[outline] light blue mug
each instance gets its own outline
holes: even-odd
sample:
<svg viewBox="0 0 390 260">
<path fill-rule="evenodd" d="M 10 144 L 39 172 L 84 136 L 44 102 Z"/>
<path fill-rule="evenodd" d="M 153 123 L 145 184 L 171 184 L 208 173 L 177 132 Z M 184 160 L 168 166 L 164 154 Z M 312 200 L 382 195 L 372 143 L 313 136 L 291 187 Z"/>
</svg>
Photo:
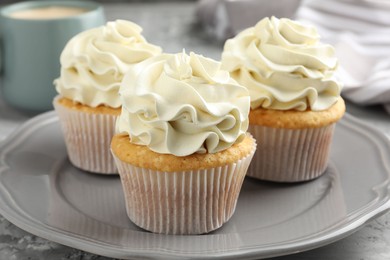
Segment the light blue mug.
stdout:
<svg viewBox="0 0 390 260">
<path fill-rule="evenodd" d="M 60 55 L 67 42 L 71 37 L 84 30 L 103 25 L 105 21 L 103 8 L 98 3 L 83 1 L 33 1 L 17 3 L 4 7 L 0 10 L 0 44 L 2 48 L 0 54 L 2 66 L 1 85 L 2 97 L 8 104 L 31 113 L 38 113 L 52 109 L 52 100 L 56 93 L 53 82 L 60 74 Z M 52 18 L 34 18 L 23 16 L 26 10 L 41 10 L 45 9 L 78 8 L 84 12 L 63 17 L 59 16 Z"/>
</svg>

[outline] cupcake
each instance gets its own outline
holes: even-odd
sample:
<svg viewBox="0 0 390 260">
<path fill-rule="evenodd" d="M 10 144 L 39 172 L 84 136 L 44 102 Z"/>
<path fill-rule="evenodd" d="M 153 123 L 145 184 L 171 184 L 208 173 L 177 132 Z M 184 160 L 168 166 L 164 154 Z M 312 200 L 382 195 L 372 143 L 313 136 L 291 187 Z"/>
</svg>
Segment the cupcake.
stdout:
<svg viewBox="0 0 390 260">
<path fill-rule="evenodd" d="M 121 81 L 125 72 L 134 65 L 148 58 L 161 53 L 161 49 L 148 43 L 141 34 L 142 29 L 137 25 L 128 21 L 118 20 L 114 22 L 109 22 L 104 26 L 85 31 L 72 38 L 65 47 L 60 57 L 61 67 L 61 76 L 54 81 L 58 94 L 54 99 L 53 104 L 59 118 L 63 132 L 69 158 L 73 165 L 83 170 L 95 173 L 106 174 L 116 174 L 117 170 L 110 151 L 110 142 L 114 133 L 116 120 L 121 110 L 121 104 L 118 93 Z"/>
<path fill-rule="evenodd" d="M 273 17 L 263 19 L 254 26 L 243 31 L 233 38 L 226 41 L 222 55 L 222 68 L 229 71 L 232 77 L 240 84 L 249 90 L 251 101 L 251 109 L 249 115 L 249 130 L 261 145 L 261 149 L 257 150 L 252 164 L 248 172 L 248 176 L 263 180 L 282 182 L 298 182 L 313 179 L 323 174 L 327 166 L 335 123 L 345 114 L 345 105 L 343 100 L 340 96 L 341 86 L 334 76 L 338 63 L 333 46 L 321 43 L 316 28 L 287 19 L 280 19 Z"/>
<path fill-rule="evenodd" d="M 111 149 L 117 165 L 124 191 L 128 217 L 138 226 L 151 232 L 167 234 L 202 234 L 217 229 L 230 219 L 235 210 L 236 204 L 246 172 L 256 148 L 255 140 L 247 133 L 250 99 L 247 90 L 231 79 L 228 72 L 220 70 L 220 63 L 200 55 L 180 53 L 178 54 L 163 54 L 149 59 L 137 65 L 125 75 L 120 91 L 122 111 L 117 121 L 116 132 L 111 144 Z"/>
</svg>

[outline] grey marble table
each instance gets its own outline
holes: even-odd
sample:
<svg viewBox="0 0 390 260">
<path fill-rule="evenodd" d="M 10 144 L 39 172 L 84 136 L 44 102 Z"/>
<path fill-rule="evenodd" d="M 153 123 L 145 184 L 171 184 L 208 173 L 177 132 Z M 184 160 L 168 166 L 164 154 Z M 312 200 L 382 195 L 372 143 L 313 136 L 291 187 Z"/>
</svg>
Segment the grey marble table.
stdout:
<svg viewBox="0 0 390 260">
<path fill-rule="evenodd" d="M 195 2 L 169 2 L 155 4 L 137 3 L 104 4 L 104 6 L 108 20 L 123 19 L 131 20 L 141 25 L 144 29 L 144 35 L 150 42 L 162 46 L 166 52 L 181 52 L 184 47 L 187 52 L 193 51 L 219 60 L 223 44 L 207 37 L 207 36 L 196 22 L 195 15 Z M 385 214 L 367 223 L 359 230 L 345 238 L 323 247 L 304 252 L 296 252 L 296 254 L 273 258 L 274 260 L 321 259 L 346 260 L 381 260 L 390 259 L 390 214 Z M 15 226 L 0 216 L 0 259 L 13 259 L 17 260 L 26 259 L 32 260 L 39 259 L 90 259 L 105 260 L 110 258 L 95 255 L 52 242 L 28 233 Z M 366 107 L 360 107 L 348 102 L 347 104 L 349 113 L 374 126 L 390 137 L 390 116 L 380 106 Z M 0 141 L 31 117 L 10 107 L 2 100 L 0 94 Z"/>
</svg>

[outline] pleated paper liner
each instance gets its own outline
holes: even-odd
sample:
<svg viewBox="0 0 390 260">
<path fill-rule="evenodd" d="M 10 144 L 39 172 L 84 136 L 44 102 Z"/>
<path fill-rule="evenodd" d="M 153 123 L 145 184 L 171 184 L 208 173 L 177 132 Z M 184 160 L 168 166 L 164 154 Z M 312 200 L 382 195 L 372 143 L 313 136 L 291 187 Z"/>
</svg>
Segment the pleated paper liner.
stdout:
<svg viewBox="0 0 390 260">
<path fill-rule="evenodd" d="M 258 142 L 258 148 L 248 171 L 247 175 L 254 178 L 262 180 L 281 182 L 297 182 L 310 180 L 318 177 L 323 174 L 327 166 L 335 124 L 331 124 L 320 128 L 294 129 L 288 129 L 267 127 L 258 125 L 250 125 L 248 130 Z"/>
<path fill-rule="evenodd" d="M 83 172 L 72 166 L 64 159 L 53 166 L 53 174 L 50 174 L 50 180 L 49 213 L 47 219 L 48 223 L 55 228 L 83 238 L 88 238 L 95 243 L 106 243 L 110 245 L 121 247 L 130 250 L 143 250 L 146 248 L 189 248 L 193 251 L 202 250 L 211 250 L 218 248 L 221 250 L 231 250 L 240 247 L 240 237 L 235 230 L 228 232 L 226 230 L 220 234 L 214 234 L 211 236 L 167 236 L 163 234 L 156 234 L 144 231 L 130 221 L 126 213 L 125 201 L 122 189 L 119 185 L 120 179 L 116 176 L 94 175 Z"/>
<path fill-rule="evenodd" d="M 142 228 L 155 233 L 172 234 L 203 234 L 217 229 L 230 219 L 235 210 L 237 201 L 245 175 L 255 150 L 255 144 L 252 153 L 234 163 L 224 166 L 207 169 L 187 171 L 169 172 L 164 172 L 136 167 L 130 164 L 121 161 L 114 155 L 121 179 L 125 196 L 128 217 L 137 225 Z"/>
<path fill-rule="evenodd" d="M 57 96 L 53 103 L 61 124 L 69 159 L 73 165 L 83 170 L 95 173 L 106 174 L 117 174 L 117 171 L 115 163 L 110 151 L 110 143 L 113 135 L 114 135 L 116 116 L 108 114 L 101 114 L 89 113 L 68 108 L 57 103 L 57 101 L 61 97 Z"/>
</svg>

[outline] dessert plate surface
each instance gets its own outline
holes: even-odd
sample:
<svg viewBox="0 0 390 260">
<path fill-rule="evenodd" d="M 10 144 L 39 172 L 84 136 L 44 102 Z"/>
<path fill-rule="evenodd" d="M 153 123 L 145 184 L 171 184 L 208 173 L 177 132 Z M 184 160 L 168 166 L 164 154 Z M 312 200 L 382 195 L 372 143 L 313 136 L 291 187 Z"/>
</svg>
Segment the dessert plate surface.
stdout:
<svg viewBox="0 0 390 260">
<path fill-rule="evenodd" d="M 200 259 L 215 258 L 226 258 L 239 259 L 278 256 L 319 247 L 347 236 L 371 219 L 389 210 L 390 146 L 386 137 L 348 114 L 337 124 L 331 152 L 331 159 L 326 173 L 316 180 L 295 184 L 278 184 L 259 181 L 247 178 L 244 182 L 235 213 L 229 222 L 210 234 L 194 236 L 180 236 L 153 234 L 139 229 L 127 218 L 119 176 L 103 176 L 91 174 L 74 168 L 68 160 L 59 122 L 54 112 L 49 112 L 31 119 L 0 144 L 0 213 L 11 222 L 33 234 L 69 246 L 104 256 L 127 259 L 132 258 L 196 258 Z"/>
</svg>

